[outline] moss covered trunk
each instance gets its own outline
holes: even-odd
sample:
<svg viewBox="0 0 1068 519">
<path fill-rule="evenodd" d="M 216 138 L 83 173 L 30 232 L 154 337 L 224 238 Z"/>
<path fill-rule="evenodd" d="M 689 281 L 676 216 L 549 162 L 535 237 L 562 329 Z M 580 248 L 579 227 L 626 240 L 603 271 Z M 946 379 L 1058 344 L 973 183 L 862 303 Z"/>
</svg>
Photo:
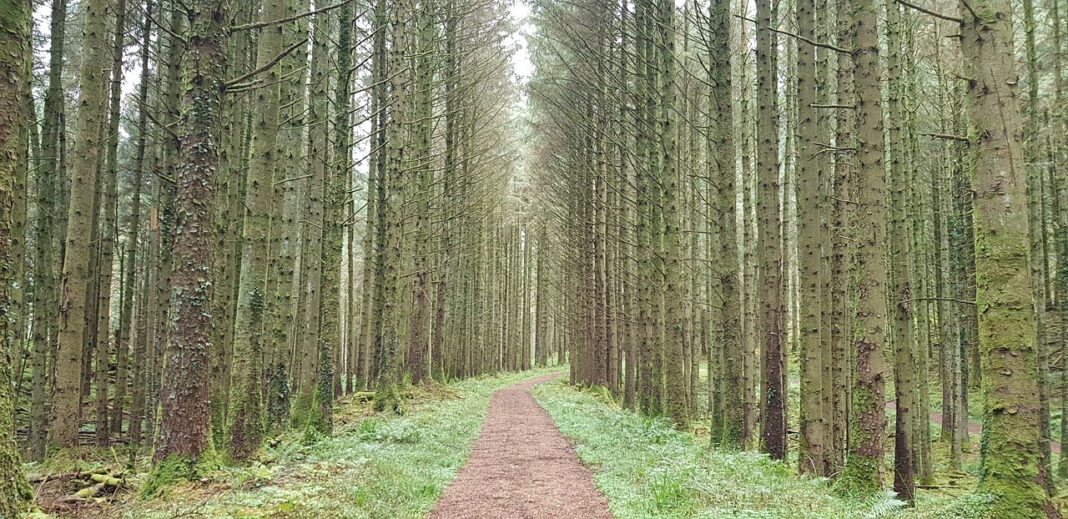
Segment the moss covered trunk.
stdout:
<svg viewBox="0 0 1068 519">
<path fill-rule="evenodd" d="M 27 109 L 30 105 L 25 94 L 29 91 L 32 23 L 30 2 L 23 0 L 2 0 L 0 4 L 0 102 L 0 344 L 6 344 L 12 331 L 10 319 L 15 308 L 11 297 L 17 269 L 12 268 L 14 263 L 13 242 L 22 238 L 15 235 L 16 223 L 15 204 L 18 170 L 27 166 L 28 145 L 24 137 L 32 120 Z M 15 517 L 26 508 L 33 495 L 22 473 L 22 468 L 15 442 L 13 421 L 15 398 L 12 385 L 10 360 L 6 349 L 0 355 L 0 517 Z"/>
<path fill-rule="evenodd" d="M 228 28 L 230 3 L 226 0 L 198 0 L 190 5 L 186 14 L 189 26 L 182 62 L 181 79 L 181 105 L 178 131 L 180 165 L 175 176 L 175 201 L 176 213 L 171 280 L 171 310 L 170 331 L 167 335 L 167 367 L 163 372 L 161 391 L 162 415 L 154 458 L 156 463 L 174 456 L 190 463 L 196 462 L 209 447 L 210 408 L 209 403 L 210 378 L 209 355 L 212 348 L 212 276 L 214 231 L 213 206 L 219 167 L 218 130 L 221 121 Z"/>
<path fill-rule="evenodd" d="M 979 491 L 997 497 L 991 514 L 1005 518 L 1041 516 L 1048 504 L 1039 469 L 1040 407 L 1035 396 L 1038 392 L 1038 363 L 1035 339 L 1036 320 L 1028 254 L 1028 219 L 1022 126 L 1017 97 L 1017 75 L 1013 58 L 1011 6 L 1005 0 L 985 0 L 961 5 L 961 46 L 968 83 L 968 101 L 974 127 L 973 141 L 977 154 L 974 212 L 976 252 L 977 303 L 984 411 Z"/>
<path fill-rule="evenodd" d="M 881 69 L 879 54 L 876 6 L 874 0 L 853 0 L 852 5 L 854 74 L 857 151 L 857 172 L 860 179 L 857 197 L 856 240 L 857 315 L 856 336 L 852 341 L 854 353 L 851 428 L 849 452 L 841 482 L 843 489 L 863 494 L 874 493 L 881 489 L 886 418 L 885 413 L 885 387 L 886 365 L 883 352 L 887 329 L 886 309 L 887 271 L 885 260 L 887 219 L 883 140 L 883 116 L 880 85 Z"/>
<path fill-rule="evenodd" d="M 58 345 L 56 361 L 51 440 L 60 446 L 69 447 L 76 445 L 81 418 L 81 385 L 83 374 L 83 350 L 87 341 L 86 310 L 90 276 L 90 254 L 94 245 L 91 241 L 100 158 L 104 148 L 102 129 L 106 113 L 108 59 L 110 52 L 107 31 L 107 12 L 111 3 L 107 0 L 90 0 L 84 3 L 83 55 L 78 102 L 78 119 L 74 133 L 75 145 L 67 220 L 67 230 L 62 273 Z"/>
<path fill-rule="evenodd" d="M 236 306 L 232 372 L 227 427 L 228 454 L 235 459 L 246 459 L 258 448 L 263 436 L 263 404 L 261 396 L 263 366 L 266 289 L 268 270 L 268 246 L 272 185 L 278 157 L 276 144 L 279 122 L 279 67 L 275 64 L 264 71 L 263 78 L 268 86 L 255 90 L 253 128 L 254 135 L 249 166 L 246 175 L 244 222 L 239 273 L 238 297 Z M 282 25 L 272 25 L 258 35 L 258 66 L 266 66 L 282 50 Z M 284 3 L 280 0 L 265 0 L 261 19 L 274 20 L 284 17 Z"/>
</svg>

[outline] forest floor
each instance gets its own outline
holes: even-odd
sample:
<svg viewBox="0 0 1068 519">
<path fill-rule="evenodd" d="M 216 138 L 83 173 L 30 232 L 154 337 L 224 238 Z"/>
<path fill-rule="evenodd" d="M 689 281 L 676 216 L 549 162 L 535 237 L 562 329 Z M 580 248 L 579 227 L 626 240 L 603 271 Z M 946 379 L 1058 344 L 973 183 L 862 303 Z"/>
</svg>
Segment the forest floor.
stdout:
<svg viewBox="0 0 1068 519">
<path fill-rule="evenodd" d="M 73 504 L 62 498 L 71 493 L 52 482 L 37 484 L 38 505 L 51 514 L 42 517 L 129 519 L 247 519 L 424 518 L 467 459 L 472 444 L 478 436 L 492 393 L 526 379 L 559 371 L 559 367 L 524 372 L 474 378 L 447 385 L 428 384 L 408 389 L 402 414 L 374 413 L 369 403 L 343 398 L 335 408 L 335 435 L 329 438 L 312 438 L 300 431 L 289 431 L 270 439 L 253 462 L 243 467 L 223 466 L 194 482 L 166 486 L 159 495 L 146 500 L 139 493 L 146 479 L 144 468 L 148 460 L 140 459 L 138 471 L 125 468 L 126 452 L 100 449 L 50 459 L 45 465 L 27 464 L 27 468 L 38 480 L 42 475 L 106 469 L 112 472 L 125 471 L 125 486 L 109 498 Z"/>
<path fill-rule="evenodd" d="M 403 518 L 583 517 L 588 518 L 726 518 L 979 517 L 988 502 L 972 493 L 977 466 L 973 448 L 963 467 L 930 489 L 921 490 L 915 509 L 906 509 L 889 493 L 862 500 L 837 496 L 829 479 L 799 478 L 792 467 L 755 452 L 725 452 L 710 447 L 705 425 L 681 432 L 662 419 L 643 417 L 622 409 L 604 389 L 581 389 L 553 379 L 559 376 L 559 367 L 473 379 L 447 385 L 429 384 L 408 389 L 403 414 L 374 413 L 367 402 L 344 399 L 337 404 L 335 436 L 323 439 L 293 430 L 271 438 L 253 463 L 243 467 L 221 466 L 197 481 L 170 485 L 150 499 L 140 495 L 146 473 L 125 467 L 126 452 L 100 449 L 27 467 L 36 475 L 103 469 L 126 474 L 123 487 L 111 497 L 72 504 L 62 498 L 69 493 L 61 481 L 37 483 L 38 504 L 53 517 L 147 519 L 198 518 L 266 519 Z M 934 455 L 940 474 L 944 474 L 945 454 L 937 441 Z"/>
<path fill-rule="evenodd" d="M 593 471 L 596 485 L 607 497 L 613 514 L 619 519 L 662 518 L 811 518 L 896 517 L 902 510 L 902 503 L 888 493 L 866 500 L 856 500 L 835 496 L 828 479 L 798 478 L 792 468 L 758 453 L 721 451 L 711 447 L 707 437 L 675 429 L 665 419 L 641 417 L 616 405 L 605 391 L 580 389 L 561 383 L 542 384 L 533 389 L 534 398 L 550 415 L 563 434 L 573 442 L 578 458 Z"/>
<path fill-rule="evenodd" d="M 430 515 L 430 519 L 533 518 L 542 519 L 565 518 L 612 519 L 607 502 L 595 487 L 589 470 L 578 461 L 571 446 L 558 430 L 550 417 L 531 397 L 531 387 L 563 376 L 557 374 L 531 379 L 498 391 L 491 399 L 481 435 L 472 448 L 471 458 L 441 498 Z"/>
</svg>

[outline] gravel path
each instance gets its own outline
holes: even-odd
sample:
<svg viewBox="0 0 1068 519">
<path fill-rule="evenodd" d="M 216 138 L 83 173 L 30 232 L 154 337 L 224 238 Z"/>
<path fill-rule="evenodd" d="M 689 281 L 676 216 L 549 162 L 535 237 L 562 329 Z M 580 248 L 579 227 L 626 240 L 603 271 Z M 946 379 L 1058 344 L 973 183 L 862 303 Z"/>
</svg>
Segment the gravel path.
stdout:
<svg viewBox="0 0 1068 519">
<path fill-rule="evenodd" d="M 560 373 L 528 380 L 498 391 L 492 397 L 480 437 L 473 446 L 470 459 L 441 497 L 430 515 L 429 519 L 506 519 L 570 518 L 579 519 L 612 519 L 606 500 L 595 488 L 590 471 L 579 462 L 570 444 L 560 433 L 549 416 L 533 399 L 529 390 L 535 385 L 558 378 Z"/>
</svg>

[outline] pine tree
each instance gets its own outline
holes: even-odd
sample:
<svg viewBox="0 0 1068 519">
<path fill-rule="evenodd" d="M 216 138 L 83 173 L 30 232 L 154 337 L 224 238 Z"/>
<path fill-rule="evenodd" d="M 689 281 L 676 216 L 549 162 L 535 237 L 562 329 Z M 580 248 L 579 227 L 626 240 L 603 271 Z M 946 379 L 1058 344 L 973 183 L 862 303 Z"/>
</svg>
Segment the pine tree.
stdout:
<svg viewBox="0 0 1068 519">
<path fill-rule="evenodd" d="M 48 430 L 48 384 L 46 374 L 58 321 L 57 301 L 58 297 L 55 272 L 58 252 L 54 246 L 57 222 L 66 218 L 56 214 L 60 207 L 56 199 L 62 185 L 60 178 L 64 175 L 59 162 L 64 105 L 62 88 L 64 43 L 66 28 L 66 0 L 53 0 L 51 10 L 48 86 L 45 95 L 42 128 L 41 162 L 38 166 L 38 216 L 35 228 L 36 253 L 34 260 L 34 342 L 32 358 L 32 387 L 31 392 L 29 457 L 36 462 L 44 459 Z"/>
<path fill-rule="evenodd" d="M 209 405 L 210 375 L 208 368 L 212 346 L 212 258 L 214 237 L 213 208 L 219 164 L 219 152 L 215 135 L 221 122 L 223 96 L 225 91 L 226 51 L 230 3 L 225 0 L 200 0 L 187 6 L 188 28 L 181 69 L 182 84 L 180 122 L 178 133 L 181 165 L 175 178 L 175 199 L 176 213 L 173 269 L 171 273 L 172 299 L 170 330 L 167 346 L 167 365 L 161 387 L 162 417 L 154 457 L 157 463 L 177 463 L 193 467 L 209 447 L 210 409 Z"/>
<path fill-rule="evenodd" d="M 760 216 L 759 237 L 759 250 L 762 257 L 757 285 L 763 287 L 759 291 L 762 308 L 760 329 L 763 343 L 762 430 L 761 435 L 762 449 L 776 459 L 786 459 L 786 358 L 783 340 L 785 329 L 783 325 L 784 313 L 784 258 L 780 207 L 779 158 L 779 115 L 777 87 L 777 36 L 770 30 L 777 22 L 777 8 L 766 0 L 757 1 L 756 51 L 757 67 L 757 167 L 760 189 L 757 212 Z"/>
<path fill-rule="evenodd" d="M 14 439 L 13 415 L 15 405 L 7 345 L 11 338 L 13 323 L 9 323 L 13 309 L 11 289 L 14 280 L 12 242 L 19 238 L 13 234 L 16 169 L 27 166 L 28 145 L 24 137 L 30 118 L 26 108 L 30 105 L 25 95 L 30 78 L 32 18 L 32 5 L 22 0 L 0 2 L 0 12 L 5 13 L 0 19 L 0 340 L 5 344 L 4 353 L 0 355 L 0 517 L 14 517 L 26 509 L 33 494 L 23 475 L 21 463 Z"/>
<path fill-rule="evenodd" d="M 975 130 L 974 144 L 977 156 L 975 180 L 975 225 L 977 296 L 981 365 L 983 372 L 984 422 L 979 490 L 997 497 L 991 513 L 1001 517 L 1032 517 L 1042 515 L 1048 502 L 1039 474 L 1040 407 L 1035 396 L 1038 392 L 1038 368 L 1035 338 L 1036 310 L 1032 296 L 1028 250 L 1022 122 L 1017 107 L 1017 82 L 1012 47 L 1011 9 L 1007 2 L 990 0 L 976 3 L 973 10 L 962 6 L 961 49 L 967 73 L 973 78 L 968 83 L 968 107 Z"/>
<path fill-rule="evenodd" d="M 886 315 L 887 273 L 885 261 L 886 241 L 885 224 L 887 220 L 883 141 L 883 115 L 880 82 L 882 72 L 879 55 L 875 2 L 867 0 L 855 0 L 852 4 L 854 78 L 856 95 L 857 173 L 860 179 L 857 198 L 858 212 L 856 235 L 858 240 L 856 256 L 857 280 L 857 334 L 853 341 L 854 355 L 854 378 L 852 394 L 852 420 L 849 451 L 842 479 L 842 489 L 847 492 L 874 493 L 881 489 L 884 429 L 886 424 L 885 405 L 885 361 L 883 357 L 883 346 L 886 340 L 887 320 Z"/>
<path fill-rule="evenodd" d="M 227 447 L 230 457 L 240 460 L 248 459 L 258 448 L 263 437 L 264 407 L 260 390 L 264 378 L 261 357 L 267 342 L 264 332 L 267 300 L 268 254 L 271 196 L 278 154 L 276 138 L 279 126 L 280 72 L 272 61 L 282 50 L 283 25 L 278 24 L 268 25 L 258 38 L 257 70 L 262 69 L 265 86 L 256 90 L 251 155 L 245 183 L 244 218 L 234 336 L 232 378 L 228 410 Z M 264 0 L 262 18 L 266 22 L 282 19 L 285 5 L 279 0 Z M 273 384 L 268 391 L 276 390 Z"/>
<path fill-rule="evenodd" d="M 83 347 L 88 342 L 85 316 L 90 282 L 90 261 L 95 207 L 100 157 L 105 147 L 102 131 L 106 115 L 107 85 L 106 76 L 110 48 L 107 42 L 107 13 L 110 3 L 106 0 L 91 0 L 82 4 L 84 9 L 83 48 L 84 56 L 79 77 L 78 118 L 74 134 L 75 146 L 70 181 L 70 196 L 60 295 L 59 334 L 55 373 L 52 422 L 50 432 L 52 441 L 63 447 L 75 447 L 81 419 L 83 364 Z"/>
</svg>

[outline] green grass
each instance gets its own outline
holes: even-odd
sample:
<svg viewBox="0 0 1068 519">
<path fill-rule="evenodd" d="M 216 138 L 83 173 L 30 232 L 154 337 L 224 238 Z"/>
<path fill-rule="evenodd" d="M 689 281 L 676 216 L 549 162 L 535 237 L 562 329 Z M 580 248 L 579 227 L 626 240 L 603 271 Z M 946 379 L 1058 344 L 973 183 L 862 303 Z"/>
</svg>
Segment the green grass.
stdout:
<svg viewBox="0 0 1068 519">
<path fill-rule="evenodd" d="M 677 431 L 664 421 L 642 417 L 623 410 L 602 396 L 570 387 L 560 382 L 535 387 L 535 397 L 554 419 L 562 432 L 574 442 L 579 459 L 593 470 L 597 486 L 606 495 L 617 518 L 810 518 L 889 517 L 899 510 L 901 503 L 884 494 L 866 502 L 851 501 L 831 495 L 828 482 L 822 479 L 798 478 L 790 468 L 761 454 L 749 452 L 733 453 L 716 451 L 686 432 Z"/>
<path fill-rule="evenodd" d="M 219 469 L 200 482 L 184 483 L 165 488 L 157 499 L 140 500 L 132 496 L 106 510 L 105 516 L 143 519 L 181 517 L 226 518 L 416 518 L 425 516 L 468 457 L 470 446 L 479 434 L 491 393 L 498 389 L 524 379 L 562 369 L 554 368 L 468 380 L 451 385 L 416 389 L 414 398 L 406 402 L 405 415 L 371 414 L 367 404 L 344 404 L 337 409 L 341 425 L 335 436 L 306 446 L 299 432 L 288 433 L 265 447 L 257 462 L 247 467 Z"/>
</svg>

